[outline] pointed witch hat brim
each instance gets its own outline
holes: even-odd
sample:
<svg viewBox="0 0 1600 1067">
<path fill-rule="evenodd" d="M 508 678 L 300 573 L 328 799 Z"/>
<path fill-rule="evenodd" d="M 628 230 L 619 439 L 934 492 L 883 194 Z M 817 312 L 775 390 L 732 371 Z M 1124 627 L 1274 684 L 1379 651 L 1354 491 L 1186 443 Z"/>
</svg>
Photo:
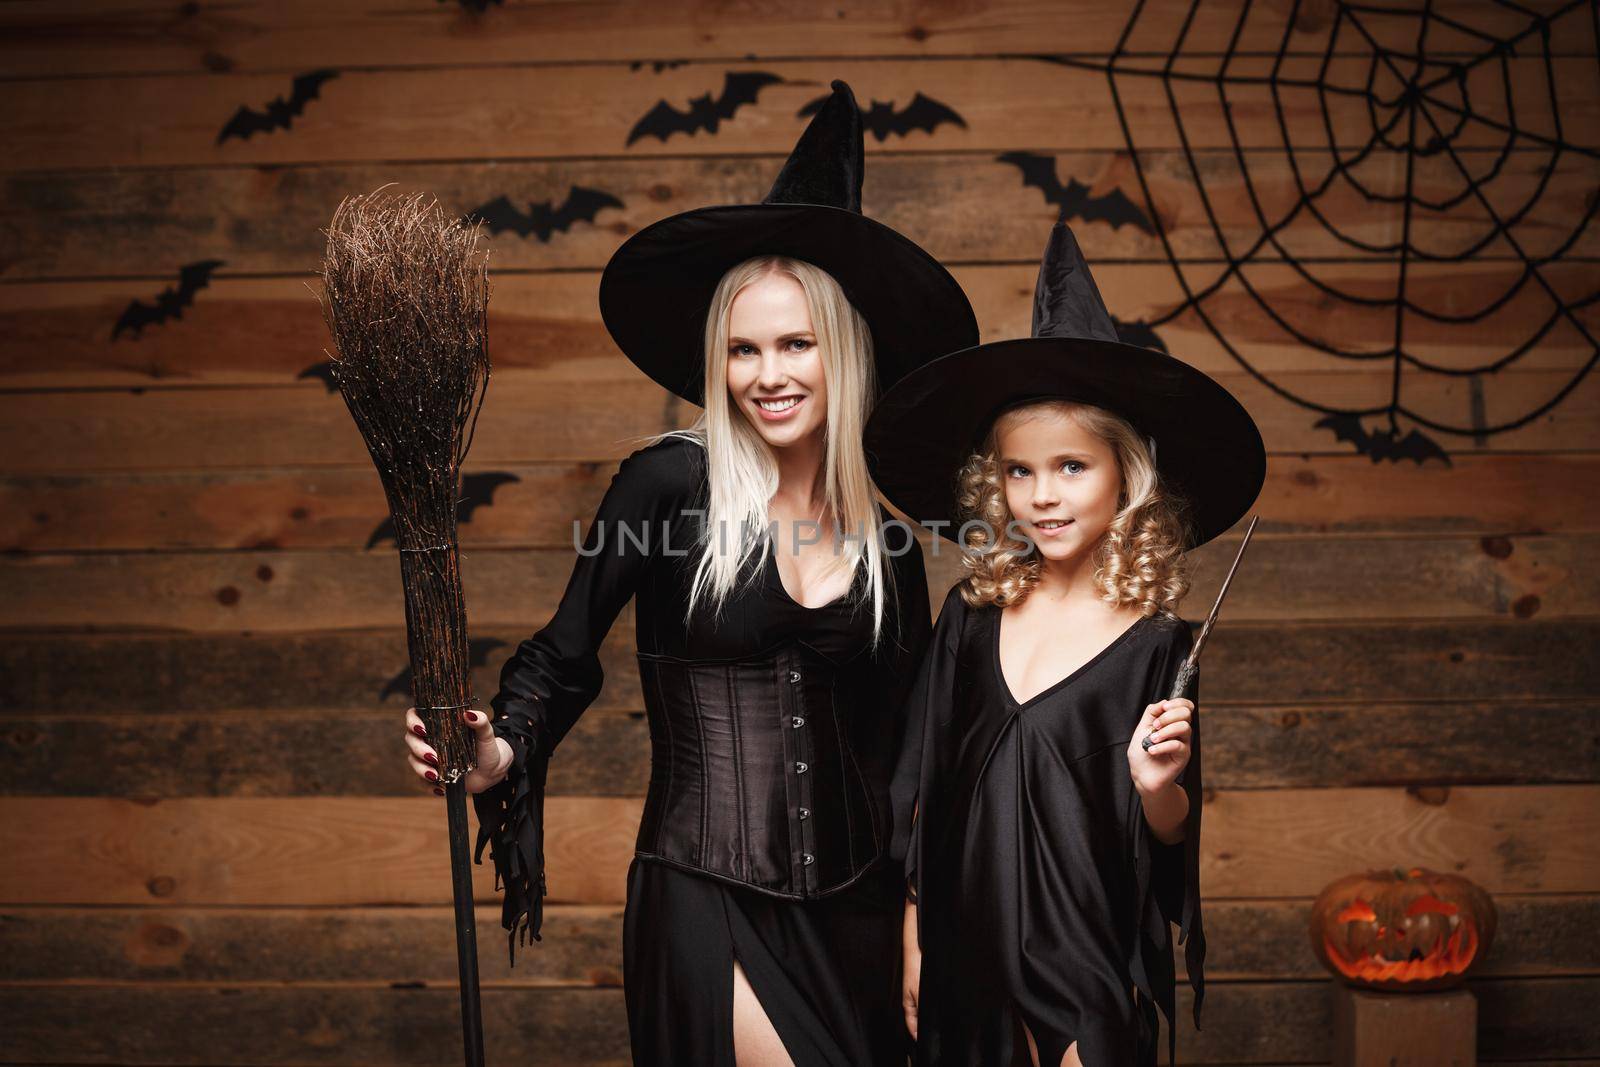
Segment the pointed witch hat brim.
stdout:
<svg viewBox="0 0 1600 1067">
<path fill-rule="evenodd" d="M 997 416 L 1011 408 L 1038 400 L 1065 399 L 1100 407 L 1122 417 L 1154 444 L 1155 463 L 1163 483 L 1185 503 L 1190 526 L 1190 549 L 1229 530 L 1252 507 L 1265 481 L 1266 453 L 1258 427 L 1243 405 L 1209 375 L 1168 354 L 1120 341 L 1069 227 L 1060 221 L 1052 233 L 1041 268 L 1034 309 L 1033 336 L 973 346 L 943 356 L 908 373 L 880 397 L 864 434 L 869 468 L 880 491 L 903 513 L 959 544 L 956 475 L 970 455 L 980 450 Z"/>
<path fill-rule="evenodd" d="M 846 83 L 835 80 L 833 92 L 805 130 L 765 200 L 759 204 L 714 206 L 684 212 L 652 224 L 629 238 L 612 256 L 601 277 L 599 298 L 602 318 L 619 349 L 654 381 L 690 402 L 703 405 L 705 323 L 716 288 L 727 269 L 757 255 L 783 255 L 810 263 L 831 274 L 871 328 L 879 392 L 911 370 L 955 347 L 975 344 L 979 335 L 970 303 L 958 283 L 935 258 L 895 230 L 861 214 L 860 195 L 864 158 L 860 109 Z"/>
</svg>

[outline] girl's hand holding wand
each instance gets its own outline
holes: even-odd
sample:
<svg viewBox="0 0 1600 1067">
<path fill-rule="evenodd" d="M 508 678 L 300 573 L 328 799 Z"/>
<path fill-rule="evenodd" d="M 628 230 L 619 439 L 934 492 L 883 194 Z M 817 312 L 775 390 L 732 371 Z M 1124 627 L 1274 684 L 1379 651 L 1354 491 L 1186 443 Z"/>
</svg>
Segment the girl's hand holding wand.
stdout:
<svg viewBox="0 0 1600 1067">
<path fill-rule="evenodd" d="M 1188 796 L 1174 781 L 1190 760 L 1191 748 L 1189 741 L 1194 705 L 1187 697 L 1148 704 L 1128 746 L 1127 757 L 1131 776 L 1141 799 L 1146 819 L 1158 839 L 1169 844 L 1181 840 L 1188 809 Z"/>
</svg>

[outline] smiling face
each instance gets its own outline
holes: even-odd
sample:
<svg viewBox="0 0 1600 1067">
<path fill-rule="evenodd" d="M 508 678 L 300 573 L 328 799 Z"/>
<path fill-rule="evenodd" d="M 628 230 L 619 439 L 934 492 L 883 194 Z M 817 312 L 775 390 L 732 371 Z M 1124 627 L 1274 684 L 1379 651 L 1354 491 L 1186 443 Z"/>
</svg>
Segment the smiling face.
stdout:
<svg viewBox="0 0 1600 1067">
<path fill-rule="evenodd" d="M 771 272 L 750 283 L 736 295 L 730 307 L 728 325 L 727 385 L 731 401 L 740 409 L 770 447 L 783 449 L 822 431 L 827 421 L 828 390 L 825 372 L 804 288 L 789 273 Z"/>
<path fill-rule="evenodd" d="M 1123 479 L 1112 444 L 1083 428 L 1072 414 L 1045 407 L 1013 411 L 1002 416 L 996 426 L 1000 473 L 1009 510 L 1023 531 L 1034 541 L 1043 560 L 1069 560 L 1094 549 L 1118 512 Z"/>
</svg>

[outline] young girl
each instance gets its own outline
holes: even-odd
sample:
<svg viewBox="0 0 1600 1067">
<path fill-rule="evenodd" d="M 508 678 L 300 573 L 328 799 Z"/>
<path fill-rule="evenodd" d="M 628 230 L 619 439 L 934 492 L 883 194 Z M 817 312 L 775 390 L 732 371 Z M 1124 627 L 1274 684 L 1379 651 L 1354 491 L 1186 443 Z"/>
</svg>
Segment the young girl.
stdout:
<svg viewBox="0 0 1600 1067">
<path fill-rule="evenodd" d="M 623 936 L 625 998 L 636 1064 L 847 1065 L 905 1062 L 898 980 L 901 868 L 881 861 L 891 838 L 888 792 L 901 725 L 896 716 L 931 624 L 920 549 L 883 537 L 887 511 L 875 503 L 860 436 L 877 385 L 939 352 L 947 335 L 977 339 L 969 303 L 947 271 L 910 241 L 860 214 L 861 114 L 847 87 L 836 81 L 833 96 L 808 128 L 765 203 L 693 210 L 640 231 L 615 254 L 601 282 L 602 317 L 625 354 L 660 383 L 706 410 L 691 430 L 670 434 L 625 458 L 604 497 L 554 617 L 505 663 L 492 725 L 481 711 L 465 713 L 477 733 L 479 765 L 465 784 L 478 795 L 479 852 L 487 843 L 506 893 L 505 927 L 538 937 L 544 881 L 542 810 L 547 759 L 602 687 L 599 650 L 621 608 L 634 598 L 640 681 L 651 732 L 651 774 L 627 889 Z M 434 754 L 408 714 L 411 768 L 428 783 Z"/>
<path fill-rule="evenodd" d="M 1170 356 L 1120 343 L 1069 229 L 1058 223 L 1046 253 L 1036 294 L 1033 337 L 956 352 L 910 374 L 884 397 L 868 428 L 877 484 L 905 513 L 937 524 L 966 549 L 966 576 L 948 594 L 909 703 L 908 731 L 894 785 L 898 850 L 906 849 L 904 1008 L 919 1064 L 1154 1065 L 1160 1005 L 1172 1027 L 1174 978 L 1168 921 L 1180 923 L 1198 1025 L 1204 951 L 1197 878 L 1201 786 L 1196 691 L 1166 699 L 1192 641 L 1175 608 L 1188 588 L 1183 551 L 1228 529 L 1253 502 L 1264 477 L 1264 449 L 1249 414 L 1214 381 Z"/>
</svg>

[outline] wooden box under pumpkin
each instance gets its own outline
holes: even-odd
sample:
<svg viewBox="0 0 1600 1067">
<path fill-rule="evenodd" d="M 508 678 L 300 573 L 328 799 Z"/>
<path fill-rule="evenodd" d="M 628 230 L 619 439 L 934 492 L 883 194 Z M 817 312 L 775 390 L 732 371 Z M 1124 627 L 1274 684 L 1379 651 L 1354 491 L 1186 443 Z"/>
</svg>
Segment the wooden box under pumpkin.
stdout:
<svg viewBox="0 0 1600 1067">
<path fill-rule="evenodd" d="M 1335 983 L 1331 985 L 1333 1032 L 1332 1067 L 1473 1067 L 1477 1062 L 1477 1004 L 1473 994 L 1465 989 L 1398 995 Z"/>
<path fill-rule="evenodd" d="M 1476 962 L 1488 952 L 1495 931 L 1498 914 L 1489 895 L 1465 877 L 1419 868 L 1396 868 L 1346 876 L 1326 886 L 1312 907 L 1309 932 L 1314 953 L 1333 975 L 1349 985 L 1391 991 L 1443 990 L 1460 984 Z"/>
</svg>

